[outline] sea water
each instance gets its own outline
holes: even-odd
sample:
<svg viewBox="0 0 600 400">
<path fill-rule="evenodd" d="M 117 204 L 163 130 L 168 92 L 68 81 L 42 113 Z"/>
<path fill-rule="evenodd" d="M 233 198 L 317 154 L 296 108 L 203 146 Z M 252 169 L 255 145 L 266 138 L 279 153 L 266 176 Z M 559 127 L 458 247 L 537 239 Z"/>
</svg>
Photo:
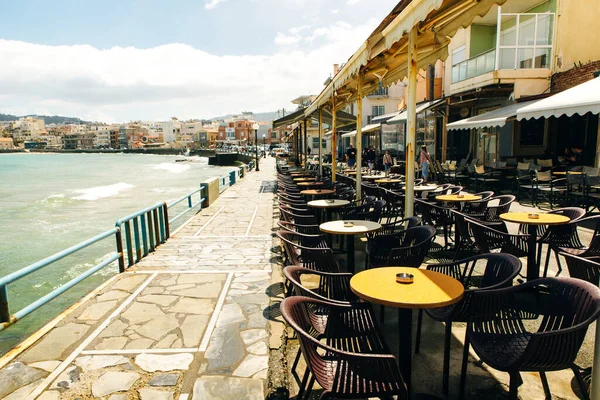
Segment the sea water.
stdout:
<svg viewBox="0 0 600 400">
<path fill-rule="evenodd" d="M 201 182 L 210 177 L 224 175 L 233 168 L 208 166 L 206 158 L 192 157 L 124 154 L 0 154 L 0 277 L 10 273 L 114 227 L 116 220 L 162 201 L 170 202 L 198 188 Z M 20 309 L 95 265 L 116 249 L 115 240 L 111 237 L 9 285 L 9 303 L 13 314 Z M 110 265 L 51 302 L 0 333 L 0 354 L 5 352 L 117 272 L 117 265 Z M 175 211 L 181 212 L 187 201 Z M 194 203 L 199 200 L 199 195 L 195 195 Z"/>
</svg>

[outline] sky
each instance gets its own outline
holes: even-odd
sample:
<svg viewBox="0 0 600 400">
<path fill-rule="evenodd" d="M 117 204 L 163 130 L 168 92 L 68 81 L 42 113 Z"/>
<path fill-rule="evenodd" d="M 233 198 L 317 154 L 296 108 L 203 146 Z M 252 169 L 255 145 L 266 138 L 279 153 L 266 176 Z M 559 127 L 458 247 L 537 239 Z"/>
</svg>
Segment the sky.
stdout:
<svg viewBox="0 0 600 400">
<path fill-rule="evenodd" d="M 35 0 L 0 0 L 0 113 L 60 115 L 110 123 L 137 120 L 166 120 L 174 116 L 181 119 L 206 118 L 244 111 L 263 112 L 295 108 L 289 101 L 301 95 L 321 93 L 325 79 L 332 74 L 334 63 L 345 63 L 400 0 Z"/>
</svg>

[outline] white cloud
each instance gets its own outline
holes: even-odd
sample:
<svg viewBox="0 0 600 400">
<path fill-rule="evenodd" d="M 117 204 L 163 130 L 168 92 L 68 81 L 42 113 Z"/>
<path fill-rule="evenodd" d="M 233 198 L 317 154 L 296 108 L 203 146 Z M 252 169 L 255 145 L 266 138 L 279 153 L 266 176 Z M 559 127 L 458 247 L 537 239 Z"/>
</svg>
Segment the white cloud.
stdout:
<svg viewBox="0 0 600 400">
<path fill-rule="evenodd" d="M 298 43 L 301 39 L 301 36 L 297 35 L 287 35 L 280 32 L 278 32 L 274 40 L 275 44 L 282 45 L 289 45 Z"/>
<path fill-rule="evenodd" d="M 373 19 L 360 26 L 339 23 L 330 28 L 312 31 L 323 41 L 309 50 L 288 50 L 269 55 L 217 56 L 183 44 L 171 44 L 146 49 L 115 47 L 108 49 L 99 49 L 86 45 L 62 46 L 48 46 L 0 39 L 0 60 L 11 60 L 0 67 L 0 112 L 23 114 L 40 113 L 75 116 L 85 119 L 118 122 L 140 119 L 163 120 L 175 115 L 181 118 L 210 117 L 240 110 L 269 111 L 288 106 L 290 100 L 302 94 L 317 94 L 323 89 L 322 81 L 330 75 L 332 64 L 343 62 L 357 49 L 376 25 L 378 20 Z"/>
<path fill-rule="evenodd" d="M 216 8 L 219 4 L 229 1 L 230 0 L 205 0 L 205 8 L 208 9 L 212 9 Z"/>
<path fill-rule="evenodd" d="M 338 9 L 333 9 L 329 11 L 333 14 L 338 14 L 340 10 Z"/>
<path fill-rule="evenodd" d="M 352 5 L 357 3 L 361 0 L 347 0 L 346 4 L 348 5 Z M 212 0 L 214 1 L 216 0 Z"/>
</svg>

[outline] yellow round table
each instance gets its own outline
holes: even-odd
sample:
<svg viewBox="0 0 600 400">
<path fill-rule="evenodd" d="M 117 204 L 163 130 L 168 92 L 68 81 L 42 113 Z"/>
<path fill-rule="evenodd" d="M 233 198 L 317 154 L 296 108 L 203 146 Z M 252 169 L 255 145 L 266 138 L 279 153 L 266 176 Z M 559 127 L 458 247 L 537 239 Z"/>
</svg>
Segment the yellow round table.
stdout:
<svg viewBox="0 0 600 400">
<path fill-rule="evenodd" d="M 530 281 L 539 278 L 539 265 L 536 259 L 537 231 L 537 227 L 540 225 L 558 225 L 568 223 L 571 219 L 563 215 L 544 213 L 535 213 L 539 218 L 531 218 L 530 215 L 534 213 L 524 212 L 510 212 L 499 215 L 499 216 L 503 221 L 527 225 L 529 237 L 528 244 L 527 271 L 527 280 Z"/>
<path fill-rule="evenodd" d="M 316 181 L 316 178 L 312 177 L 304 177 L 300 178 L 293 178 L 294 182 L 301 182 L 312 181 Z"/>
<path fill-rule="evenodd" d="M 557 175 L 565 175 L 566 177 L 567 172 L 571 175 L 581 175 L 584 173 L 581 171 L 554 171 L 556 172 L 552 172 L 552 174 Z"/>
<path fill-rule="evenodd" d="M 337 208 L 345 206 L 351 203 L 347 200 L 333 199 L 329 199 L 331 200 L 318 200 L 310 201 L 306 204 L 310 207 L 317 208 Z"/>
<path fill-rule="evenodd" d="M 319 226 L 320 230 L 326 233 L 340 235 L 348 236 L 347 243 L 347 266 L 349 272 L 354 273 L 355 267 L 354 242 L 354 235 L 370 233 L 381 229 L 381 225 L 379 223 L 371 221 L 355 220 L 340 220 L 336 221 L 325 222 Z M 352 226 L 345 226 L 345 223 L 352 223 Z"/>
<path fill-rule="evenodd" d="M 304 187 L 311 186 L 320 186 L 324 184 L 324 182 L 311 181 L 308 181 L 304 182 L 298 182 L 297 185 L 300 186 Z"/>
<path fill-rule="evenodd" d="M 368 301 L 379 304 L 398 308 L 399 340 L 399 365 L 410 394 L 411 388 L 412 327 L 412 309 L 436 308 L 453 304 L 461 300 L 464 294 L 464 287 L 459 281 L 447 275 L 432 271 L 409 267 L 383 267 L 363 271 L 353 276 L 350 281 L 351 290 L 358 296 Z M 395 278 L 397 273 L 408 273 L 414 275 L 414 282 L 409 284 L 397 283 Z"/>
<path fill-rule="evenodd" d="M 440 195 L 435 197 L 435 199 L 439 201 L 450 202 L 462 202 L 477 201 L 482 199 L 482 196 L 469 194 L 465 194 L 464 193 L 462 197 L 460 197 L 456 194 L 452 194 L 448 195 Z"/>
<path fill-rule="evenodd" d="M 374 180 L 383 179 L 385 178 L 385 174 L 379 174 L 373 175 L 365 174 L 360 177 L 364 180 Z"/>
<path fill-rule="evenodd" d="M 432 191 L 438 188 L 438 186 L 436 185 L 420 185 L 418 186 L 414 186 L 414 188 L 413 188 L 415 192 Z"/>
<path fill-rule="evenodd" d="M 375 181 L 375 183 L 382 184 L 388 184 L 399 183 L 403 182 L 402 180 L 398 179 L 385 178 L 383 179 L 379 179 Z"/>
<path fill-rule="evenodd" d="M 331 189 L 307 189 L 309 190 L 304 190 L 300 192 L 303 195 L 315 196 L 322 195 L 329 195 L 335 193 L 335 191 Z"/>
</svg>

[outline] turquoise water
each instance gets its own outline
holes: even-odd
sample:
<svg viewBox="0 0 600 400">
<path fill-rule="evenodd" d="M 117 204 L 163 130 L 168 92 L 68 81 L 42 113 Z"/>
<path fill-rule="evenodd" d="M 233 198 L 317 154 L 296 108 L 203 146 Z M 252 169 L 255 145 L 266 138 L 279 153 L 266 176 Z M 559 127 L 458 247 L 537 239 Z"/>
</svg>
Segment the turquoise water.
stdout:
<svg viewBox="0 0 600 400">
<path fill-rule="evenodd" d="M 179 156 L 134 155 L 126 154 L 35 154 L 0 154 L 0 277 L 5 275 L 112 228 L 118 219 L 159 202 L 175 200 L 199 187 L 200 182 L 210 177 L 223 175 L 232 168 L 207 166 L 207 158 L 188 158 L 191 162 L 176 162 Z M 116 248 L 112 237 L 79 253 L 34 273 L 9 286 L 9 303 L 13 313 L 94 265 Z M 91 290 L 117 272 L 116 265 L 110 265 L 52 302 L 0 333 L 0 353 L 4 353 L 29 334 L 34 331 Z M 179 207 L 171 215 L 181 212 Z"/>
</svg>

